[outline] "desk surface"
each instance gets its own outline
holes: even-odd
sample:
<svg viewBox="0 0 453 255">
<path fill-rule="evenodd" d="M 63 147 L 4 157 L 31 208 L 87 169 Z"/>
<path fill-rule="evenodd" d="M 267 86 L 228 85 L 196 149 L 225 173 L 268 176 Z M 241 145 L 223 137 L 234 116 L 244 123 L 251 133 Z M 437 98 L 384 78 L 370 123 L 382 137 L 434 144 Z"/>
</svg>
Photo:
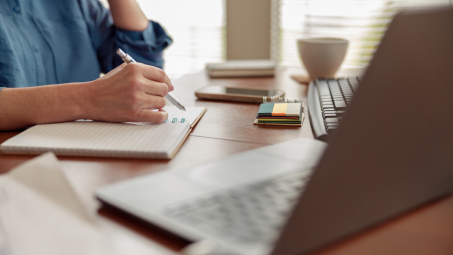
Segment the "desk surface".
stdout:
<svg viewBox="0 0 453 255">
<path fill-rule="evenodd" d="M 206 106 L 208 110 L 188 138 L 173 160 L 115 159 L 77 157 L 58 157 L 65 172 L 82 201 L 93 211 L 97 210 L 98 205 L 93 196 L 93 191 L 98 187 L 121 180 L 170 168 L 192 165 L 225 157 L 240 152 L 301 137 L 313 138 L 307 115 L 302 127 L 285 127 L 252 125 L 259 107 L 255 104 L 235 103 L 197 100 L 193 92 L 197 89 L 210 84 L 217 85 L 272 89 L 279 88 L 286 92 L 287 97 L 295 97 L 306 100 L 307 86 L 299 84 L 290 78 L 290 74 L 299 74 L 303 72 L 299 69 L 280 69 L 275 78 L 209 79 L 203 71 L 183 77 L 173 82 L 177 90 L 173 93 L 187 106 Z M 453 195 L 433 202 L 397 218 L 313 253 L 315 254 L 453 254 Z M 99 220 L 108 225 L 115 239 L 123 243 L 119 249 L 119 253 L 150 254 L 172 254 L 186 245 L 183 241 L 165 234 L 158 230 L 147 228 L 109 211 L 101 210 Z M 0 155 L 0 174 L 7 171 L 33 157 L 27 156 Z M 17 132 L 0 132 L 0 143 L 19 133 Z M 344 75 L 350 74 L 345 70 Z"/>
</svg>

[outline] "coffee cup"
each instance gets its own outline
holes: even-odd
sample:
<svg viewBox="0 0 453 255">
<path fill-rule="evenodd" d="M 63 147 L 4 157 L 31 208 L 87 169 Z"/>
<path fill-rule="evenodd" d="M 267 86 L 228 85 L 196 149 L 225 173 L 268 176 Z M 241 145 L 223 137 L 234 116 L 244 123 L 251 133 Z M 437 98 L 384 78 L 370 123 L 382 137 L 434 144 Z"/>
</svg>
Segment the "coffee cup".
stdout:
<svg viewBox="0 0 453 255">
<path fill-rule="evenodd" d="M 345 57 L 349 42 L 345 39 L 341 38 L 325 37 L 318 38 L 297 39 L 297 44 L 300 58 L 311 79 L 319 77 L 334 77 L 341 65 Z"/>
</svg>

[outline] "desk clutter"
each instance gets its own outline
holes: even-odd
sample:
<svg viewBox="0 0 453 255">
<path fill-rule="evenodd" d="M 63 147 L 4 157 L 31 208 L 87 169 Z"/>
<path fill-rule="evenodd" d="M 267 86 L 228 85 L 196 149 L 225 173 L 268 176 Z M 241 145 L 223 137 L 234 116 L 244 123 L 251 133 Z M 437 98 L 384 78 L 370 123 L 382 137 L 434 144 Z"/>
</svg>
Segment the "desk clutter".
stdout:
<svg viewBox="0 0 453 255">
<path fill-rule="evenodd" d="M 293 100 L 288 98 L 289 99 L 284 100 L 280 97 L 277 101 L 272 97 L 269 103 L 266 97 L 263 98 L 263 103 L 261 104 L 255 120 L 253 124 L 256 125 L 273 125 L 296 126 L 301 126 L 304 119 L 304 115 L 303 111 L 304 107 L 303 103 L 298 100 L 297 98 Z"/>
</svg>

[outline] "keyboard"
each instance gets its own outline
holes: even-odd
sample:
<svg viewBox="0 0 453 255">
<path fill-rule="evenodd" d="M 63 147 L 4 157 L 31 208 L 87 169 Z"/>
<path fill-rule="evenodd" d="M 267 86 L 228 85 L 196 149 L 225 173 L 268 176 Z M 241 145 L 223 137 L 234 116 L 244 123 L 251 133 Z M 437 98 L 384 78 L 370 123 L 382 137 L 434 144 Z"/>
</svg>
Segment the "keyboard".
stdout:
<svg viewBox="0 0 453 255">
<path fill-rule="evenodd" d="M 310 171 L 305 170 L 289 173 L 271 180 L 242 187 L 228 190 L 223 190 L 210 195 L 196 198 L 174 204 L 167 208 L 167 215 L 181 222 L 214 234 L 221 234 L 227 238 L 232 238 L 237 242 L 241 242 L 249 244 L 254 243 L 266 243 L 272 240 L 282 227 L 290 213 L 307 181 Z"/>
<path fill-rule="evenodd" d="M 340 79 L 326 78 L 320 78 L 316 79 L 309 84 L 308 93 L 308 106 L 310 121 L 315 137 L 320 140 L 327 141 L 330 133 L 331 135 L 337 128 L 342 118 L 351 102 L 354 95 L 355 94 L 360 83 L 360 77 L 338 78 Z"/>
</svg>

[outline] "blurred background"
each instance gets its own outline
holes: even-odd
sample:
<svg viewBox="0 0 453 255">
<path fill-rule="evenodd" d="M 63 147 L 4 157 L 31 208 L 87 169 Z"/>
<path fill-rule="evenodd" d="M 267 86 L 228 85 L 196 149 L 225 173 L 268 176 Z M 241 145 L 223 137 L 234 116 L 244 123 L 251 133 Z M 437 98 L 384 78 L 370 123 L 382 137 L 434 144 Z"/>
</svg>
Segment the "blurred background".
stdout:
<svg viewBox="0 0 453 255">
<path fill-rule="evenodd" d="M 175 78 L 187 73 L 203 69 L 207 62 L 218 62 L 230 59 L 274 59 L 280 66 L 301 67 L 296 45 L 296 39 L 312 37 L 342 37 L 350 40 L 350 46 L 343 66 L 350 67 L 361 67 L 366 65 L 369 61 L 393 15 L 400 10 L 422 8 L 433 6 L 452 5 L 453 0 L 164 0 L 137 0 L 142 9 L 149 19 L 159 22 L 173 38 L 174 42 L 165 52 L 165 64 L 164 69 L 170 77 Z M 107 6 L 107 0 L 100 0 Z"/>
</svg>

